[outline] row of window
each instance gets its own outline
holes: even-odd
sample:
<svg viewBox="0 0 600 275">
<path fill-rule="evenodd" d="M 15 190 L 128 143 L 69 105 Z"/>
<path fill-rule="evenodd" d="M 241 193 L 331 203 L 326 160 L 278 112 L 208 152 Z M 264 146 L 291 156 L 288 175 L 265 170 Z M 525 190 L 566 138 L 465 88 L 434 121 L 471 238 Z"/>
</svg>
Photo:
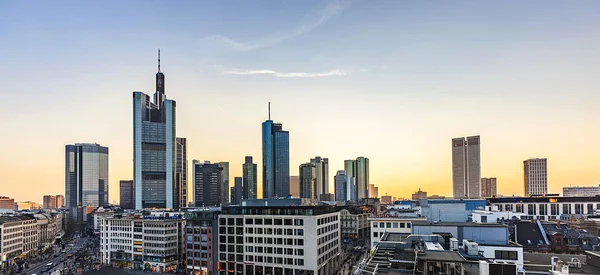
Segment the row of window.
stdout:
<svg viewBox="0 0 600 275">
<path fill-rule="evenodd" d="M 519 213 L 525 213 L 524 206 L 527 205 L 527 214 L 530 215 L 538 215 L 557 215 L 561 214 L 560 207 L 562 205 L 562 214 L 593 214 L 595 209 L 600 209 L 600 204 L 596 204 L 594 209 L 594 204 L 592 203 L 585 204 L 581 203 L 573 204 L 566 203 L 564 204 L 550 204 L 550 211 L 548 211 L 548 204 L 499 204 L 497 205 L 500 211 L 513 211 Z"/>
<path fill-rule="evenodd" d="M 373 227 L 376 228 L 411 228 L 411 223 L 409 222 L 406 223 L 402 222 L 373 222 Z"/>
<path fill-rule="evenodd" d="M 327 224 L 328 223 L 333 222 L 338 220 L 338 216 L 337 215 L 334 215 L 326 217 L 322 218 L 319 218 L 317 221 L 317 225 Z"/>
</svg>

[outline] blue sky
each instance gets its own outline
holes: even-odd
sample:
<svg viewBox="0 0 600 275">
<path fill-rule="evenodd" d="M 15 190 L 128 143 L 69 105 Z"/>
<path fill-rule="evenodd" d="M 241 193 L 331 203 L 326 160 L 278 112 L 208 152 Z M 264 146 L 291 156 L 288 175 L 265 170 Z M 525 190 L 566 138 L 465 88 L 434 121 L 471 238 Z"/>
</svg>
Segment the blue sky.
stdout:
<svg viewBox="0 0 600 275">
<path fill-rule="evenodd" d="M 566 185 L 598 183 L 598 101 L 600 33 L 600 2 L 594 1 L 152 1 L 0 1 L 0 49 L 2 56 L 0 72 L 4 77 L 3 88 L 0 126 L 7 131 L 0 141 L 10 146 L 0 159 L 1 167 L 11 167 L 0 175 L 1 184 L 19 179 L 32 165 L 40 172 L 21 178 L 28 186 L 43 186 L 35 196 L 63 189 L 64 144 L 80 142 L 97 142 L 111 147 L 111 201 L 116 198 L 117 180 L 131 178 L 131 91 L 140 90 L 152 95 L 157 48 L 161 48 L 167 95 L 178 102 L 178 134 L 190 138 L 190 158 L 232 162 L 232 177 L 239 174 L 244 155 L 253 155 L 260 164 L 260 122 L 266 118 L 266 101 L 273 103 L 273 117 L 291 132 L 292 175 L 297 173 L 297 166 L 315 155 L 330 157 L 331 173 L 343 168 L 343 160 L 363 155 L 371 158 L 372 181 L 380 186 L 380 192 L 406 196 L 420 187 L 446 194 L 450 193 L 450 141 L 451 137 L 482 134 L 482 176 L 498 176 L 499 192 L 520 194 L 522 187 L 522 160 L 528 157 L 548 157 L 552 169 L 549 181 L 553 192 Z M 581 146 L 557 146 L 573 143 L 573 135 Z M 25 199 L 20 190 L 13 189 L 14 196 Z"/>
</svg>

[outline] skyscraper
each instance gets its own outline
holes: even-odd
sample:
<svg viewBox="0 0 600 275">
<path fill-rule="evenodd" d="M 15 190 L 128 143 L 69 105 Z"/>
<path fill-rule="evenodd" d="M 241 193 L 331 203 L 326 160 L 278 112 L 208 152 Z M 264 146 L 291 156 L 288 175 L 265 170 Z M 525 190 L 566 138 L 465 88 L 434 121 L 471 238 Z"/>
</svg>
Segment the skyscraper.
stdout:
<svg viewBox="0 0 600 275">
<path fill-rule="evenodd" d="M 188 166 L 187 157 L 187 139 L 179 137 L 176 140 L 177 148 L 176 177 L 176 181 L 180 194 L 178 195 L 180 199 L 179 206 L 182 207 L 187 207 L 188 198 L 187 193 L 187 170 Z"/>
<path fill-rule="evenodd" d="M 53 209 L 57 208 L 56 203 L 56 197 L 52 195 L 44 195 L 43 198 L 43 209 Z"/>
<path fill-rule="evenodd" d="M 133 180 L 121 180 L 120 183 L 120 204 L 119 204 L 122 209 L 134 209 L 134 185 Z"/>
<path fill-rule="evenodd" d="M 299 183 L 300 187 L 299 188 L 300 198 L 316 199 L 318 198 L 317 191 L 317 184 L 316 180 L 317 176 L 316 165 L 310 161 L 309 163 L 301 164 L 299 167 Z"/>
<path fill-rule="evenodd" d="M 222 172 L 223 168 L 217 163 L 210 163 L 208 160 L 203 163 L 193 159 L 193 185 L 194 203 L 196 207 L 207 206 L 220 206 L 223 200 L 221 197 L 222 193 Z"/>
<path fill-rule="evenodd" d="M 316 184 L 317 188 L 316 191 L 318 198 L 321 194 L 325 194 L 329 193 L 329 185 L 328 162 L 328 158 L 322 158 L 318 156 L 309 161 L 314 164 L 316 169 Z"/>
<path fill-rule="evenodd" d="M 254 164 L 252 156 L 245 156 L 245 162 L 243 165 L 243 185 L 242 183 L 243 192 L 242 199 L 257 199 L 257 164 Z"/>
<path fill-rule="evenodd" d="M 141 92 L 133 92 L 133 144 L 135 205 L 136 209 L 156 207 L 177 209 L 181 200 L 179 187 L 176 181 L 176 157 L 177 152 L 176 135 L 176 102 L 165 97 L 165 76 L 160 70 L 160 52 L 159 50 L 158 69 L 156 76 L 156 90 L 153 103 L 149 96 Z"/>
<path fill-rule="evenodd" d="M 56 195 L 56 207 L 59 208 L 64 208 L 65 206 L 65 199 L 64 195 Z"/>
<path fill-rule="evenodd" d="M 221 183 L 220 181 L 221 187 L 221 203 L 228 203 L 229 201 L 229 193 L 230 189 L 229 178 L 229 162 L 219 162 L 218 164 L 221 169 Z"/>
<path fill-rule="evenodd" d="M 358 157 L 353 163 L 353 174 L 355 178 L 356 198 L 359 201 L 365 198 L 368 198 L 369 192 L 368 194 L 369 180 L 369 159 L 364 157 Z"/>
<path fill-rule="evenodd" d="M 234 185 L 231 189 L 232 193 L 231 200 L 231 204 L 236 205 L 240 205 L 243 198 L 243 193 L 242 189 L 243 183 L 243 178 L 241 177 L 234 177 Z"/>
<path fill-rule="evenodd" d="M 334 182 L 335 188 L 335 201 L 354 201 L 354 194 L 355 190 L 354 183 L 354 178 L 349 175 L 343 170 L 338 170 L 334 178 L 335 184 Z"/>
<path fill-rule="evenodd" d="M 369 184 L 369 191 L 368 189 L 369 198 L 378 198 L 378 187 L 377 187 L 373 184 Z"/>
<path fill-rule="evenodd" d="M 493 197 L 497 195 L 497 191 L 496 178 L 482 178 L 481 181 L 481 196 L 485 198 Z"/>
<path fill-rule="evenodd" d="M 65 150 L 65 158 L 66 162 L 65 167 L 65 189 L 66 207 L 71 210 L 79 206 L 104 206 L 108 205 L 108 190 L 109 186 L 108 177 L 108 148 L 97 144 L 78 143 L 73 145 L 66 145 Z"/>
<path fill-rule="evenodd" d="M 547 176 L 547 158 L 533 158 L 524 161 L 524 190 L 525 196 L 536 195 L 543 195 L 547 194 L 548 185 Z"/>
<path fill-rule="evenodd" d="M 289 179 L 289 132 L 282 129 L 282 124 L 273 122 L 270 118 L 270 103 L 269 106 L 269 119 L 262 123 L 262 132 L 263 176 L 263 198 L 286 197 L 290 194 L 289 190 L 290 186 Z"/>
<path fill-rule="evenodd" d="M 480 179 L 481 181 L 480 148 L 480 136 L 472 136 L 468 137 L 452 138 L 452 162 L 453 184 L 453 194 L 454 198 L 480 198 L 481 194 Z"/>
<path fill-rule="evenodd" d="M 298 198 L 300 197 L 299 192 L 300 188 L 299 183 L 299 176 L 290 176 L 290 193 L 294 198 Z"/>
</svg>

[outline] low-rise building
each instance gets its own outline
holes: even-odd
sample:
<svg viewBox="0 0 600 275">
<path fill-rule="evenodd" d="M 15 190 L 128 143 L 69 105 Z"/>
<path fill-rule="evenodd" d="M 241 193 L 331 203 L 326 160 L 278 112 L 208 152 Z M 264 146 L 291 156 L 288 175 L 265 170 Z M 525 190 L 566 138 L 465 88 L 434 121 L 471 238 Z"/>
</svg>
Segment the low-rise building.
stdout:
<svg viewBox="0 0 600 275">
<path fill-rule="evenodd" d="M 9 216 L 0 216 L 0 256 L 2 260 L 2 264 L 5 265 L 13 261 L 13 259 L 23 253 L 23 220 L 17 217 Z"/>
<path fill-rule="evenodd" d="M 0 196 L 0 213 L 13 212 L 15 208 L 15 206 L 14 199 L 8 197 L 2 196 Z"/>
<path fill-rule="evenodd" d="M 186 274 L 200 275 L 203 274 L 217 274 L 218 242 L 218 215 L 220 212 L 220 208 L 208 209 L 194 209 L 185 214 L 185 256 Z"/>
<path fill-rule="evenodd" d="M 566 197 L 589 197 L 596 196 L 600 195 L 600 185 L 598 186 L 581 186 L 567 187 L 563 187 L 563 196 Z"/>
<path fill-rule="evenodd" d="M 491 198 L 487 199 L 490 204 L 498 207 L 498 211 L 507 211 L 524 214 L 523 219 L 530 220 L 555 220 L 560 219 L 567 220 L 573 215 L 580 215 L 584 216 L 593 215 L 596 210 L 600 210 L 600 196 L 588 197 L 570 197 L 550 196 L 540 197 L 513 197 Z"/>
<path fill-rule="evenodd" d="M 346 240 L 363 239 L 368 235 L 369 231 L 369 224 L 368 220 L 369 214 L 363 212 L 361 208 L 354 208 L 350 207 L 350 208 L 340 210 L 340 221 L 342 236 L 343 239 Z"/>
<path fill-rule="evenodd" d="M 179 213 L 161 212 L 151 213 L 119 214 L 101 217 L 100 234 L 100 245 L 101 261 L 105 264 L 130 268 L 143 269 L 154 272 L 170 272 L 177 269 L 178 264 L 182 262 L 183 226 L 183 217 Z"/>
<path fill-rule="evenodd" d="M 474 210 L 472 214 L 472 221 L 478 223 L 496 223 L 503 222 L 510 219 L 522 219 L 524 215 L 523 213 L 518 213 L 510 211 L 498 211 L 498 208 L 495 206 L 487 206 L 485 210 Z"/>
<path fill-rule="evenodd" d="M 371 247 L 375 247 L 386 233 L 399 233 L 404 234 L 407 236 L 412 233 L 412 223 L 416 221 L 425 221 L 425 217 L 395 217 L 383 216 L 381 217 L 369 217 L 368 220 L 370 224 L 371 243 Z"/>
</svg>

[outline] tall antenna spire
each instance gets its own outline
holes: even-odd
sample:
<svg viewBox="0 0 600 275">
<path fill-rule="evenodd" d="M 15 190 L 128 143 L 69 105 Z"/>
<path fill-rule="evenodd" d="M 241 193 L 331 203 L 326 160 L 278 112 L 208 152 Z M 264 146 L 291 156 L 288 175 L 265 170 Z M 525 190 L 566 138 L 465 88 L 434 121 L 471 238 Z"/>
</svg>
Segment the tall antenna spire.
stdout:
<svg viewBox="0 0 600 275">
<path fill-rule="evenodd" d="M 158 49 L 158 72 L 160 72 L 160 49 Z"/>
<path fill-rule="evenodd" d="M 270 102 L 268 102 L 268 119 L 271 120 L 270 115 Z"/>
</svg>

